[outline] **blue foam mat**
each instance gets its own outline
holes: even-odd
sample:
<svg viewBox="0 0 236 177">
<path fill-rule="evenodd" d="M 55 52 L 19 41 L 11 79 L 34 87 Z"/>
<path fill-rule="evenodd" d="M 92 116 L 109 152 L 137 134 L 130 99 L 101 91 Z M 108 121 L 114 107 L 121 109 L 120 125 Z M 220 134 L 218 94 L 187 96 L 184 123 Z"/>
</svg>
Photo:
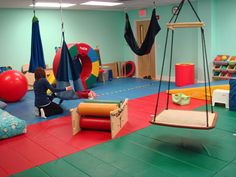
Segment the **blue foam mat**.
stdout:
<svg viewBox="0 0 236 177">
<path fill-rule="evenodd" d="M 151 80 L 144 79 L 130 78 L 121 78 L 119 79 L 113 79 L 112 81 L 108 81 L 104 83 L 97 83 L 92 89 L 98 94 L 96 99 L 109 100 L 123 100 L 127 97 L 129 100 L 157 93 L 160 82 Z M 31 124 L 64 116 L 70 114 L 69 111 L 72 108 L 76 107 L 84 99 L 71 100 L 67 100 L 63 101 L 62 106 L 65 110 L 63 114 L 52 116 L 46 119 L 40 118 L 35 116 L 34 109 L 34 92 L 29 90 L 21 101 L 14 103 L 9 103 L 5 110 L 13 115 L 25 120 L 27 124 Z M 168 89 L 168 82 L 162 81 L 161 91 L 164 91 Z M 220 81 L 216 82 L 213 82 L 212 85 L 218 85 L 227 84 L 229 81 Z M 204 86 L 204 84 L 196 84 L 183 87 L 177 87 L 180 88 L 189 88 L 193 87 Z M 170 89 L 174 89 L 177 88 L 174 83 L 170 82 Z M 54 102 L 59 102 L 59 99 L 55 99 Z"/>
</svg>

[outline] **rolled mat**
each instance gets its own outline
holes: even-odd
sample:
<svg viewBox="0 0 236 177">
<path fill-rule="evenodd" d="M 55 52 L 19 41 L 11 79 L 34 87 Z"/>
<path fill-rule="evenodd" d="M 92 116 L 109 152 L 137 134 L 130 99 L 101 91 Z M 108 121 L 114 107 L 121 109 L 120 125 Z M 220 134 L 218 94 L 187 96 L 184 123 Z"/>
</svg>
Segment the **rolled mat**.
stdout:
<svg viewBox="0 0 236 177">
<path fill-rule="evenodd" d="M 110 112 L 118 108 L 118 105 L 116 104 L 111 104 L 95 103 L 80 103 L 77 108 L 77 110 L 80 115 L 84 115 L 97 116 L 110 117 Z"/>
<path fill-rule="evenodd" d="M 111 131 L 109 130 L 111 130 L 110 119 L 111 118 L 104 118 L 88 117 L 81 117 L 80 120 L 80 128 L 85 129 L 103 130 Z"/>
</svg>

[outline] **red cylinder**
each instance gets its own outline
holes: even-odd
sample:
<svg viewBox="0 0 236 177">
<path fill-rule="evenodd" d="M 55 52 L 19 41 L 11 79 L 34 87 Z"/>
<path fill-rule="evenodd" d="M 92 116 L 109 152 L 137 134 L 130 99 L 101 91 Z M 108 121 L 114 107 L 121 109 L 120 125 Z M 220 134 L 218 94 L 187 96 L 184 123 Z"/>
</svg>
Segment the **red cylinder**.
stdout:
<svg viewBox="0 0 236 177">
<path fill-rule="evenodd" d="M 111 127 L 110 118 L 103 118 L 99 117 L 101 118 L 91 117 L 81 117 L 80 120 L 80 127 L 83 129 L 88 129 L 99 130 L 110 131 L 111 129 Z"/>
<path fill-rule="evenodd" d="M 194 64 L 190 63 L 180 63 L 175 65 L 175 82 L 176 86 L 183 86 L 190 85 L 195 83 L 194 80 Z"/>
</svg>

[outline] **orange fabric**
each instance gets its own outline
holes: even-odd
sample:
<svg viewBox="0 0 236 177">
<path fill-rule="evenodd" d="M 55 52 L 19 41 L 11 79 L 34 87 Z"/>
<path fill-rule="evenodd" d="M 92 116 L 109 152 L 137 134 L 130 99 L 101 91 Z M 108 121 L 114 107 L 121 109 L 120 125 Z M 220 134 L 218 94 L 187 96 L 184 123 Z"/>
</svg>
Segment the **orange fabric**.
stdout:
<svg viewBox="0 0 236 177">
<path fill-rule="evenodd" d="M 182 93 L 193 98 L 205 100 L 205 87 L 199 87 L 195 88 L 190 88 L 180 89 L 176 89 L 170 90 L 170 94 Z M 211 95 L 215 89 L 220 89 L 229 90 L 229 85 L 218 85 L 214 86 L 211 86 Z M 207 87 L 207 100 L 210 100 L 210 94 L 209 87 Z"/>
</svg>

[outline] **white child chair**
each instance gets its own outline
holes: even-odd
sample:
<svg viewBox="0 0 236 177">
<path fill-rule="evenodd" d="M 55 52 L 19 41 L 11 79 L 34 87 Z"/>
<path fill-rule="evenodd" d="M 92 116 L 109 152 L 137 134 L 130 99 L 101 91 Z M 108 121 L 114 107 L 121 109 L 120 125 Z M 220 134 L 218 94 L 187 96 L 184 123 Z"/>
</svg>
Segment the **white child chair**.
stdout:
<svg viewBox="0 0 236 177">
<path fill-rule="evenodd" d="M 212 100 L 212 105 L 215 106 L 215 103 L 220 103 L 225 104 L 225 108 L 229 108 L 229 90 L 217 89 L 213 91 Z"/>
</svg>

